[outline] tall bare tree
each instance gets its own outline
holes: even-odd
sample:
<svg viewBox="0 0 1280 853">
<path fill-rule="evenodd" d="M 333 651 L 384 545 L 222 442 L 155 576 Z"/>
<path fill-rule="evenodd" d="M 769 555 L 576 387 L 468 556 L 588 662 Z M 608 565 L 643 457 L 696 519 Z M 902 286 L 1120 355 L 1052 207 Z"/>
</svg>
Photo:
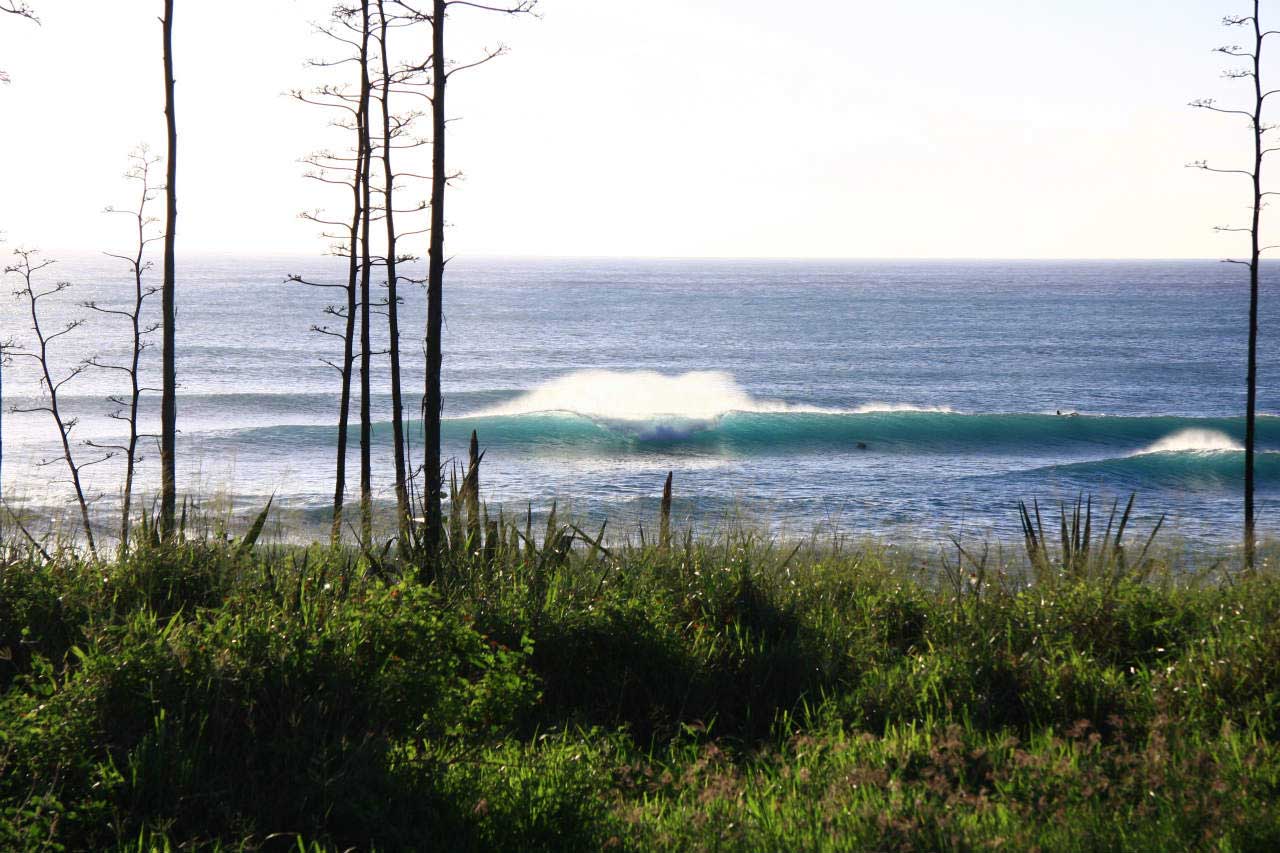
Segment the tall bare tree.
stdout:
<svg viewBox="0 0 1280 853">
<path fill-rule="evenodd" d="M 352 193 L 351 220 L 343 224 L 314 212 L 303 216 L 326 227 L 326 237 L 344 242 L 340 252 L 349 259 L 347 284 L 343 285 L 291 276 L 290 280 L 319 287 L 346 287 L 348 302 L 346 309 L 329 306 L 325 312 L 346 319 L 345 334 L 321 325 L 312 329 L 344 340 L 345 358 L 341 364 L 325 360 L 344 374 L 339 429 L 339 459 L 335 487 L 334 541 L 341 529 L 350 388 L 357 360 L 361 375 L 361 537 L 367 539 L 372 527 L 371 440 L 372 356 L 390 355 L 390 381 L 398 521 L 402 543 L 409 543 L 409 463 L 404 429 L 400 350 L 400 283 L 408 281 L 398 265 L 414 258 L 399 251 L 400 239 L 423 231 L 403 231 L 399 215 L 425 211 L 426 202 L 397 208 L 396 192 L 404 181 L 422 176 L 396 168 L 394 154 L 427 144 L 411 133 L 419 112 L 392 106 L 400 96 L 421 96 L 425 81 L 422 69 L 395 60 L 390 46 L 392 30 L 415 25 L 417 20 L 381 0 L 335 6 L 328 23 L 316 29 L 343 47 L 340 56 L 310 61 L 314 68 L 358 70 L 358 83 L 338 82 L 292 93 L 299 101 L 335 110 L 340 117 L 330 124 L 354 133 L 353 150 L 340 153 L 324 151 L 309 156 L 306 177 L 344 188 Z M 390 345 L 385 352 L 374 350 L 371 312 L 385 305 Z M 372 274 L 379 263 L 387 269 L 385 304 L 372 299 Z M 375 246 L 373 223 L 381 219 L 385 229 L 385 247 Z M 356 345 L 357 310 L 361 340 Z M 373 100 L 378 100 L 378 115 L 373 114 Z M 381 163 L 375 174 L 374 159 Z"/>
<path fill-rule="evenodd" d="M 161 411 L 161 533 L 167 540 L 174 532 L 176 502 L 176 476 L 175 469 L 177 422 L 176 365 L 176 311 L 175 256 L 177 209 L 177 134 L 174 69 L 172 44 L 174 0 L 163 0 L 162 34 L 167 142 L 165 195 L 165 222 L 162 287 L 162 388 Z"/>
<path fill-rule="evenodd" d="M 295 275 L 290 280 L 317 287 L 337 287 L 345 289 L 345 307 L 327 306 L 326 313 L 345 320 L 342 333 L 318 324 L 312 330 L 343 340 L 343 357 L 339 364 L 325 359 L 342 375 L 334 506 L 331 539 L 335 545 L 341 538 L 346 490 L 346 463 L 353 368 L 359 360 L 361 380 L 360 411 L 361 461 L 361 540 L 370 542 L 372 523 L 371 443 L 372 439 L 371 396 L 371 272 L 374 261 L 370 239 L 371 223 L 375 219 L 371 183 L 372 138 L 370 129 L 372 78 L 370 71 L 371 8 L 369 0 L 361 0 L 360 5 L 335 5 L 327 24 L 316 29 L 343 47 L 345 54 L 335 58 L 311 60 L 312 67 L 330 70 L 358 64 L 358 82 L 353 92 L 349 84 L 325 84 L 308 91 L 295 90 L 292 95 L 302 102 L 335 110 L 340 117 L 331 124 L 354 134 L 354 150 L 347 152 L 322 151 L 306 158 L 311 168 L 304 177 L 351 191 L 351 215 L 349 221 L 340 222 L 326 218 L 318 212 L 306 213 L 303 217 L 329 228 L 343 228 L 341 235 L 326 231 L 326 236 L 343 242 L 333 250 L 348 259 L 346 284 L 311 281 Z M 356 347 L 357 311 L 359 315 L 360 346 Z"/>
<path fill-rule="evenodd" d="M 1260 0 L 1252 0 L 1252 15 L 1224 17 L 1224 26 L 1248 30 L 1250 37 L 1247 45 L 1229 45 L 1217 48 L 1216 52 L 1246 61 L 1245 67 L 1228 70 L 1224 77 L 1251 81 L 1252 97 L 1246 108 L 1229 108 L 1218 106 L 1212 98 L 1193 101 L 1190 106 L 1223 114 L 1246 118 L 1251 131 L 1253 155 L 1250 168 L 1220 168 L 1203 161 L 1195 161 L 1191 166 L 1207 171 L 1248 177 L 1252 186 L 1251 224 L 1246 227 L 1220 226 L 1217 231 L 1247 233 L 1250 237 L 1251 249 L 1248 261 L 1232 259 L 1227 262 L 1248 266 L 1249 272 L 1250 296 L 1249 302 L 1244 490 L 1244 566 L 1247 571 L 1253 571 L 1256 554 L 1255 509 L 1255 473 L 1258 313 L 1260 262 L 1262 254 L 1274 246 L 1263 246 L 1261 236 L 1262 216 L 1265 198 L 1274 193 L 1264 191 L 1263 172 L 1266 156 L 1280 149 L 1270 143 L 1266 134 L 1276 127 L 1263 122 L 1267 99 L 1280 91 L 1265 89 L 1262 78 L 1264 48 L 1268 38 L 1280 33 L 1264 28 L 1260 15 Z"/>
<path fill-rule="evenodd" d="M 354 343 L 359 265 L 359 230 L 362 213 L 359 175 L 362 169 L 362 158 L 357 154 L 354 168 L 342 163 L 342 156 L 325 153 L 310 156 L 307 161 L 313 168 L 304 175 L 314 180 L 348 187 L 354 197 L 351 218 L 348 222 L 327 219 L 318 211 L 304 213 L 302 217 L 326 227 L 340 227 L 345 228 L 344 243 L 333 247 L 333 254 L 347 258 L 348 264 L 347 280 L 341 284 L 309 280 L 297 275 L 290 276 L 289 280 L 314 287 L 343 289 L 345 298 L 344 305 L 327 305 L 324 313 L 342 321 L 342 331 L 334 330 L 326 324 L 312 324 L 311 331 L 342 340 L 342 355 L 339 361 L 322 358 L 323 362 L 334 368 L 340 374 L 340 397 L 337 431 L 334 495 L 331 525 L 331 544 L 337 546 L 341 539 L 345 500 L 352 369 L 354 362 Z M 313 99 L 316 95 L 295 94 L 299 99 L 309 103 L 321 103 Z M 338 235 L 325 231 L 325 236 L 337 240 Z M 336 178 L 334 172 L 350 174 Z"/>
<path fill-rule="evenodd" d="M 360 472 L 361 542 L 366 548 L 372 544 L 372 472 L 371 456 L 372 434 L 371 405 L 371 295 L 370 290 L 372 261 L 370 235 L 371 221 L 371 171 L 372 151 L 370 125 L 371 115 L 371 77 L 369 68 L 371 27 L 370 0 L 360 0 L 361 64 L 359 122 L 362 165 L 360 175 L 362 216 L 361 221 L 360 328 Z"/>
<path fill-rule="evenodd" d="M 128 265 L 132 282 L 131 304 L 126 308 L 107 307 L 92 301 L 84 303 L 85 307 L 103 314 L 124 319 L 131 326 L 131 342 L 128 361 L 123 364 L 98 358 L 88 360 L 92 366 L 125 376 L 129 384 L 128 395 L 112 394 L 108 399 L 117 408 L 108 416 L 124 423 L 129 431 L 124 444 L 88 443 L 92 446 L 124 455 L 125 477 L 122 491 L 120 541 L 121 553 L 128 552 L 136 465 L 140 459 L 139 443 L 143 436 L 139 428 L 139 413 L 142 394 L 159 390 L 143 386 L 140 369 L 142 355 L 150 345 L 149 336 L 160 327 L 143 319 L 144 302 L 159 289 L 144 281 L 153 264 L 145 257 L 149 245 L 160 239 L 151 229 L 159 221 L 148 214 L 148 207 L 155 199 L 158 189 L 151 180 L 152 169 L 161 161 L 145 146 L 141 146 L 129 155 L 131 164 L 124 176 L 138 185 L 138 199 L 135 206 L 127 209 L 106 208 L 108 213 L 123 215 L 130 219 L 135 238 L 132 254 L 106 253 Z"/>
<path fill-rule="evenodd" d="M 434 566 L 441 552 L 443 536 L 442 509 L 443 485 L 443 469 L 441 449 L 441 420 L 443 405 L 441 385 L 444 253 L 444 243 L 446 172 L 446 89 L 448 80 L 445 49 L 445 26 L 447 7 L 445 0 L 434 0 L 430 21 L 432 26 L 432 162 L 430 239 L 428 261 L 427 320 L 425 334 L 426 371 L 423 403 L 425 508 L 424 548 L 429 565 Z"/>
<path fill-rule="evenodd" d="M 383 198 L 386 233 L 386 267 L 390 381 L 398 528 L 401 544 L 409 542 L 410 503 L 400 354 L 399 291 L 399 239 L 395 203 L 398 176 L 393 161 L 396 148 L 416 147 L 422 143 L 407 135 L 418 113 L 396 114 L 391 103 L 396 90 L 412 85 L 414 69 L 392 69 L 390 33 L 394 27 L 413 24 L 412 18 L 389 14 L 387 0 L 377 0 L 380 73 L 377 88 L 381 121 L 380 158 L 383 169 Z M 406 212 L 421 210 L 426 205 L 421 205 Z"/>
<path fill-rule="evenodd" d="M 52 343 L 83 326 L 83 318 L 69 321 L 56 331 L 48 333 L 41 321 L 41 301 L 64 291 L 71 286 L 67 281 L 58 281 L 44 289 L 37 285 L 37 276 L 55 261 L 40 259 L 34 251 L 19 249 L 14 254 L 19 260 L 3 269 L 4 274 L 18 276 L 22 285 L 14 294 L 27 303 L 34 342 L 34 349 L 11 350 L 11 354 L 31 359 L 39 365 L 41 385 L 45 396 L 38 404 L 12 409 L 20 413 L 48 413 L 55 425 L 59 436 L 62 453 L 61 460 L 67 468 L 78 508 L 87 545 L 96 559 L 97 549 L 82 474 L 84 468 L 105 461 L 111 457 L 110 452 L 89 462 L 77 460 L 72 444 L 72 434 L 78 423 L 78 418 L 68 417 L 62 409 L 60 395 L 64 387 L 90 366 L 83 361 L 68 370 L 59 372 L 53 363 Z M 42 465 L 53 464 L 58 460 L 45 460 Z"/>
<path fill-rule="evenodd" d="M 433 0 L 429 10 L 409 2 L 399 2 L 402 7 L 430 23 L 432 30 L 431 59 L 423 66 L 431 68 L 432 158 L 430 245 L 428 259 L 428 301 L 425 339 L 426 369 L 423 405 L 424 443 L 424 552 L 428 566 L 434 566 L 441 552 L 444 532 L 442 520 L 443 470 L 441 451 L 441 420 L 443 409 L 441 382 L 444 271 L 446 266 L 445 247 L 445 196 L 450 177 L 446 170 L 447 85 L 452 75 L 484 64 L 507 52 L 503 46 L 487 51 L 477 59 L 463 63 L 449 63 L 446 54 L 446 21 L 451 6 L 508 15 L 528 14 L 535 11 L 537 0 L 523 0 L 505 5 L 456 0 Z"/>
<path fill-rule="evenodd" d="M 2 419 L 3 415 L 3 367 L 7 363 L 9 351 L 15 347 L 11 339 L 0 340 L 0 498 L 3 497 L 2 463 L 3 459 Z M 34 11 L 28 4 L 14 0 L 0 0 L 0 12 L 18 16 L 39 24 L 39 20 Z M 10 78 L 4 70 L 0 69 L 0 83 L 10 83 Z M 0 544 L 3 540 L 2 533 L 0 535 Z"/>
</svg>

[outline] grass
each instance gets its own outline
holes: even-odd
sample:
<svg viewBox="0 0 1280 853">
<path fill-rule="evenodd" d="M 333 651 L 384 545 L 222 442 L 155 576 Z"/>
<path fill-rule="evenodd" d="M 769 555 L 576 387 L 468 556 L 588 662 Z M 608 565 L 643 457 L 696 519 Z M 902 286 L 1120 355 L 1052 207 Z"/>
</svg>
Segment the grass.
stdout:
<svg viewBox="0 0 1280 853">
<path fill-rule="evenodd" d="M 644 546 L 612 544 L 553 517 L 536 533 L 524 523 L 480 524 L 484 541 L 457 550 L 427 585 L 395 557 L 209 536 L 161 546 L 146 540 L 128 557 L 93 563 L 70 549 L 37 551 L 12 541 L 0 560 L 0 848 L 155 850 L 974 850 L 1269 850 L 1280 848 L 1280 579 L 1270 568 L 1244 578 L 1207 561 L 1203 573 L 1172 571 L 1157 545 L 1139 559 L 1083 561 L 1082 521 L 1063 522 L 1065 551 L 1039 542 L 1029 554 L 956 545 L 934 554 L 869 541 L 778 543 L 741 530 L 706 540 L 674 533 Z"/>
</svg>

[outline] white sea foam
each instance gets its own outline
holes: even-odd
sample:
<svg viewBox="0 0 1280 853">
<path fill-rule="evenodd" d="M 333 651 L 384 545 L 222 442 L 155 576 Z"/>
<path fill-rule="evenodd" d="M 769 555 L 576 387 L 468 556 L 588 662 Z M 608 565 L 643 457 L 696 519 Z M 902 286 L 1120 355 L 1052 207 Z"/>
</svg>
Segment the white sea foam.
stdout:
<svg viewBox="0 0 1280 853">
<path fill-rule="evenodd" d="M 845 411 L 856 414 L 887 413 L 905 413 L 909 412 L 928 413 L 955 413 L 954 408 L 947 406 L 924 406 L 906 403 L 896 403 L 870 402 Z"/>
<path fill-rule="evenodd" d="M 671 417 L 705 420 L 715 418 L 730 412 L 770 412 L 795 410 L 784 403 L 756 399 L 744 390 L 729 373 L 717 371 L 697 371 L 673 376 L 651 371 L 584 370 L 571 373 L 552 380 L 507 402 L 495 405 L 473 414 L 478 417 L 506 416 L 557 411 L 572 412 L 594 418 L 629 420 Z"/>
<path fill-rule="evenodd" d="M 1178 431 L 1159 440 L 1133 455 L 1170 452 L 1196 452 L 1241 451 L 1243 447 L 1226 434 L 1213 430 L 1192 428 Z"/>
<path fill-rule="evenodd" d="M 622 421 L 673 418 L 700 421 L 711 420 L 730 413 L 782 413 L 857 414 L 881 412 L 945 412 L 946 408 L 875 402 L 848 409 L 798 405 L 755 397 L 741 387 L 731 374 L 721 371 L 695 371 L 674 376 L 652 371 L 583 370 L 558 377 L 509 401 L 472 413 L 470 417 L 497 417 L 549 412 L 571 412 L 593 418 Z"/>
</svg>

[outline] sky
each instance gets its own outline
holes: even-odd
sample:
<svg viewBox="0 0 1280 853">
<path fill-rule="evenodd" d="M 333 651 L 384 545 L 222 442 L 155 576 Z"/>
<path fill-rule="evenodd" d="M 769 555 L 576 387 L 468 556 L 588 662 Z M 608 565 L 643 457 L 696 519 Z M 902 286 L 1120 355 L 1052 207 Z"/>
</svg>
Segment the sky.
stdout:
<svg viewBox="0 0 1280 853">
<path fill-rule="evenodd" d="M 460 7 L 450 19 L 450 59 L 464 61 L 501 42 L 510 54 L 452 79 L 448 168 L 463 173 L 448 197 L 449 251 L 456 255 L 870 258 L 1214 258 L 1239 253 L 1244 242 L 1212 228 L 1246 221 L 1249 191 L 1244 180 L 1185 168 L 1190 160 L 1237 166 L 1249 148 L 1248 126 L 1186 105 L 1203 96 L 1229 106 L 1248 91 L 1220 75 L 1227 66 L 1211 48 L 1241 39 L 1219 22 L 1242 5 L 1238 0 L 928 0 L 542 0 L 540 17 L 511 20 Z M 323 76 L 304 61 L 329 49 L 310 25 L 325 16 L 329 0 L 178 0 L 175 27 L 179 132 L 179 249 L 185 252 L 316 254 L 327 245 L 299 211 L 341 206 L 344 198 L 302 178 L 301 156 L 342 142 L 320 111 L 292 102 L 284 92 L 318 84 Z M 14 80 L 0 89 L 1 226 L 11 244 L 69 251 L 127 248 L 127 225 L 101 211 L 133 199 L 122 176 L 129 150 L 142 141 L 164 149 L 159 0 L 32 0 L 44 24 L 0 18 L 0 64 Z"/>
</svg>

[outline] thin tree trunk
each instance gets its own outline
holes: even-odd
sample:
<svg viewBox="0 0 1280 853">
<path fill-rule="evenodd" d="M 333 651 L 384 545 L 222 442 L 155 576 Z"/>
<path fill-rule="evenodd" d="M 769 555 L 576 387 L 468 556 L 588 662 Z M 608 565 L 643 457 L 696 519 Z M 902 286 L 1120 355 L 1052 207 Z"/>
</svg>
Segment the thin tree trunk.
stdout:
<svg viewBox="0 0 1280 853">
<path fill-rule="evenodd" d="M 175 107 L 172 46 L 172 31 L 174 0 L 164 0 L 164 16 L 162 20 L 167 137 L 166 210 L 162 294 L 162 390 L 161 413 L 161 534 L 166 539 L 173 535 L 176 503 L 176 482 L 175 467 L 177 407 L 176 398 L 175 321 L 175 245 L 177 212 L 176 189 L 177 167 L 177 137 Z"/>
<path fill-rule="evenodd" d="M 353 207 L 350 231 L 346 318 L 344 334 L 344 350 L 341 374 L 341 395 L 338 427 L 334 506 L 331 534 L 331 544 L 336 547 L 341 540 L 344 504 L 352 372 L 354 361 L 354 342 L 357 305 L 357 291 L 361 258 L 359 239 L 364 208 L 362 196 L 362 177 L 365 172 L 365 148 L 363 144 L 363 117 L 357 111 L 357 155 L 352 183 Z"/>
<path fill-rule="evenodd" d="M 354 361 L 354 337 L 356 310 L 356 299 L 359 259 L 358 239 L 360 219 L 362 212 L 358 176 L 362 167 L 362 154 L 357 154 L 356 177 L 353 181 L 353 216 L 350 231 L 348 284 L 346 288 L 347 300 L 343 358 L 340 374 L 341 378 L 340 407 L 338 423 L 334 502 L 331 532 L 331 544 L 336 547 L 341 539 L 345 492 L 345 484 L 351 390 L 351 373 Z"/>
<path fill-rule="evenodd" d="M 445 93 L 447 80 L 444 34 L 447 0 L 433 0 L 432 28 L 433 32 L 432 67 L 433 170 L 432 175 L 427 327 L 426 332 L 426 378 L 423 408 L 425 503 L 426 526 L 425 535 L 426 557 L 430 566 L 434 566 L 441 552 L 442 525 L 441 434 L 442 399 L 441 390 L 441 366 L 442 302 L 444 259 L 445 190 L 446 186 L 445 157 L 446 128 Z"/>
<path fill-rule="evenodd" d="M 142 328 L 141 317 L 145 295 L 143 280 L 143 259 L 146 245 L 145 220 L 145 209 L 148 198 L 148 184 L 144 173 L 142 193 L 137 220 L 137 252 L 133 262 L 135 279 L 135 301 L 131 319 L 133 335 L 133 346 L 129 372 L 131 383 L 130 407 L 128 420 L 129 432 L 126 454 L 126 468 L 121 511 L 121 553 L 128 553 L 133 484 L 135 476 L 137 447 L 139 438 L 138 417 L 141 388 L 139 377 L 139 368 L 142 349 Z"/>
<path fill-rule="evenodd" d="M 381 70 L 381 106 L 382 110 L 384 190 L 387 242 L 387 271 L 389 350 L 396 495 L 400 543 L 408 543 L 410 514 L 407 479 L 399 341 L 398 310 L 397 241 L 393 203 L 395 174 L 393 168 L 390 111 L 390 66 L 388 54 L 388 27 L 383 0 L 377 0 L 380 26 Z"/>
<path fill-rule="evenodd" d="M 1254 0 L 1253 21 L 1255 31 L 1254 74 L 1255 99 L 1254 122 L 1255 157 L 1253 173 L 1253 211 L 1251 231 L 1250 294 L 1247 381 L 1244 492 L 1244 565 L 1246 571 L 1252 571 L 1255 563 L 1255 527 L 1254 482 L 1256 427 L 1258 309 L 1260 260 L 1260 227 L 1263 195 L 1262 174 L 1264 155 L 1264 127 L 1262 123 L 1265 96 L 1261 79 L 1264 36 L 1259 17 L 1260 7 L 1259 0 Z"/>
<path fill-rule="evenodd" d="M 360 119 L 361 145 L 364 151 L 362 169 L 359 178 L 362 183 L 362 214 L 360 300 L 360 375 L 361 379 L 360 432 L 361 540 L 363 546 L 370 547 L 372 540 L 371 440 L 372 436 L 370 402 L 371 388 L 370 284 L 371 270 L 370 235 L 371 195 L 370 181 L 372 152 L 369 126 L 371 115 L 370 104 L 371 84 L 368 66 L 368 53 L 370 22 L 369 0 L 362 0 L 361 81 Z"/>
</svg>

